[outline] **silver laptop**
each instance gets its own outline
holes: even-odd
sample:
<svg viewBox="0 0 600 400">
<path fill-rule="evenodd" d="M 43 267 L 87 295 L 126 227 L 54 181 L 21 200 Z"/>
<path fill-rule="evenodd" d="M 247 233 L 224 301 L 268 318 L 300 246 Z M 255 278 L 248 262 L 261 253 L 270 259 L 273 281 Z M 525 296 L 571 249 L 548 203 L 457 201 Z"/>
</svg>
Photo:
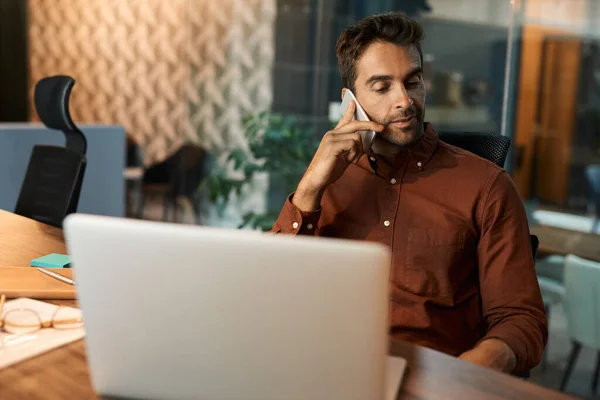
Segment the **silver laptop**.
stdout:
<svg viewBox="0 0 600 400">
<path fill-rule="evenodd" d="M 87 353 L 92 380 L 97 392 L 106 395 L 151 399 L 268 400 L 307 399 L 383 399 L 398 387 L 398 376 L 388 379 L 388 289 L 390 262 L 389 250 L 380 245 L 336 240 L 268 235 L 250 232 L 76 214 L 65 220 L 66 241 L 73 261 L 79 301 L 85 320 Z"/>
</svg>

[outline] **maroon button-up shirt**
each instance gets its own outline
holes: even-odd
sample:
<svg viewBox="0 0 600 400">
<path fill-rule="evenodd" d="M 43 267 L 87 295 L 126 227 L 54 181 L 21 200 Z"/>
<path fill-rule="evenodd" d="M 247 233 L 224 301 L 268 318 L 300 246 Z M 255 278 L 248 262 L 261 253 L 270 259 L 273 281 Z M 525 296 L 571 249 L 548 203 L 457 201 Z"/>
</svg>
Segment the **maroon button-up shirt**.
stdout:
<svg viewBox="0 0 600 400">
<path fill-rule="evenodd" d="M 395 337 L 455 355 L 471 349 L 482 339 L 497 338 L 507 343 L 517 355 L 517 372 L 530 369 L 539 363 L 547 340 L 547 321 L 534 267 L 527 219 L 522 201 L 509 175 L 493 163 L 441 141 L 429 123 L 423 138 L 411 148 L 402 149 L 391 166 L 374 154 L 363 156 L 356 165 L 351 164 L 342 177 L 325 190 L 320 210 L 306 213 L 300 211 L 292 203 L 293 193 L 287 200 L 273 228 L 274 232 L 374 241 L 390 246 L 392 253 L 391 292 L 391 332 Z"/>
</svg>

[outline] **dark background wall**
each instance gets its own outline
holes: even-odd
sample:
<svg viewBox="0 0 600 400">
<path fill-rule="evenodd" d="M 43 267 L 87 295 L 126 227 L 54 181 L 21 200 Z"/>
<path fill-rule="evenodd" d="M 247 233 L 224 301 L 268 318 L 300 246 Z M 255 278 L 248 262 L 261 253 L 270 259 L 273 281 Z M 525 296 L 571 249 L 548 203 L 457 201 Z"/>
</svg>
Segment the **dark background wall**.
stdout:
<svg viewBox="0 0 600 400">
<path fill-rule="evenodd" d="M 434 55 L 434 73 L 455 71 L 463 74 L 465 81 L 476 79 L 483 79 L 491 85 L 491 95 L 487 104 L 491 117 L 490 122 L 479 126 L 457 126 L 439 127 L 445 130 L 457 130 L 486 131 L 500 135 L 507 54 L 507 27 L 470 23 L 433 18 L 423 17 L 420 22 L 424 29 L 426 36 L 422 46 L 423 52 Z"/>
<path fill-rule="evenodd" d="M 0 122 L 11 122 L 28 121 L 29 117 L 28 95 L 29 91 L 28 79 L 27 20 L 27 0 L 0 0 Z"/>
</svg>

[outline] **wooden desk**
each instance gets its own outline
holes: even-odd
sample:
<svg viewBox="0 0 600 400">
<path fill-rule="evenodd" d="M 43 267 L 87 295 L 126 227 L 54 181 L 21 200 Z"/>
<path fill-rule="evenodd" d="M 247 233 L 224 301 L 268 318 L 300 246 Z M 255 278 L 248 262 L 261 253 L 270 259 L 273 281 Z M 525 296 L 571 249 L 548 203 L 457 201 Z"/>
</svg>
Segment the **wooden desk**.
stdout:
<svg viewBox="0 0 600 400">
<path fill-rule="evenodd" d="M 13 266 L 21 266 L 25 267 L 29 266 L 32 259 L 46 255 L 54 252 L 56 253 L 65 254 L 66 252 L 62 230 L 13 214 L 0 209 L 0 267 Z"/>
<path fill-rule="evenodd" d="M 544 225 L 537 225 L 530 228 L 532 234 L 537 235 L 540 241 L 539 253 L 544 254 L 553 254 L 564 255 L 573 254 L 589 260 L 600 262 L 600 235 L 596 234 L 575 231 Z"/>
<path fill-rule="evenodd" d="M 471 364 L 426 348 L 402 342 L 392 342 L 391 353 L 408 359 L 408 368 L 401 389 L 400 399 L 545 399 L 566 399 L 570 397 L 516 378 Z M 88 372 L 84 341 L 79 341 L 0 371 L 0 399 L 20 398 L 35 399 L 80 399 L 97 398 L 92 388 Z M 9 265 L 28 267 L 30 259 L 52 252 L 65 252 L 65 246 L 60 231 L 16 215 L 0 211 L 0 267 Z M 73 301 L 55 302 L 64 305 L 75 305 Z"/>
</svg>

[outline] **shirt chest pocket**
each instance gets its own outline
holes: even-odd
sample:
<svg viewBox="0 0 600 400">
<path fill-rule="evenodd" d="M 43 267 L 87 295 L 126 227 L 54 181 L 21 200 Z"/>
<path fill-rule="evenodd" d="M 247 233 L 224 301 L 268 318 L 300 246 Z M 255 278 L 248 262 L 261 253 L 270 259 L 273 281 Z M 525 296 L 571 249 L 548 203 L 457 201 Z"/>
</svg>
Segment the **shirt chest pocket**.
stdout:
<svg viewBox="0 0 600 400">
<path fill-rule="evenodd" d="M 407 290 L 423 296 L 445 296 L 453 294 L 455 285 L 460 281 L 462 259 L 464 252 L 466 230 L 427 229 L 411 228 L 408 233 L 408 239 L 404 272 L 404 284 Z"/>
</svg>

